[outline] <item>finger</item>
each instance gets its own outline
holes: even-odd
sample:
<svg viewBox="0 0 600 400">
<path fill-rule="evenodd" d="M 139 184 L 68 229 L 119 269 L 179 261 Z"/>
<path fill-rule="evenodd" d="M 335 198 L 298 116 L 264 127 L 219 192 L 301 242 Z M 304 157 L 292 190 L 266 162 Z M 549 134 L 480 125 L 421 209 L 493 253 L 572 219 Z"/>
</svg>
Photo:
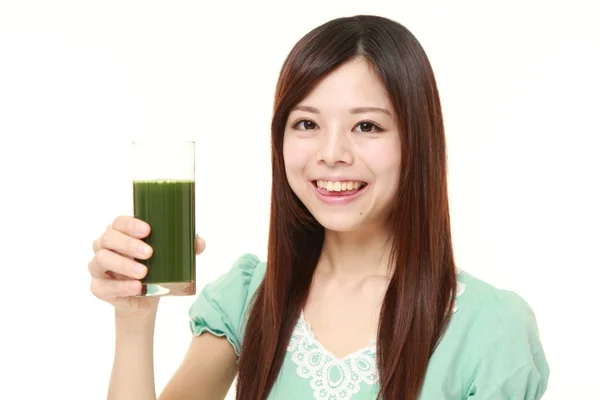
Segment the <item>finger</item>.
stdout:
<svg viewBox="0 0 600 400">
<path fill-rule="evenodd" d="M 206 246 L 205 240 L 198 235 L 196 235 L 195 240 L 195 249 L 196 255 L 200 254 L 205 250 Z"/>
<path fill-rule="evenodd" d="M 123 230 L 128 231 L 132 231 L 135 233 L 128 235 L 131 236 L 142 238 L 146 237 L 150 233 L 150 228 L 148 224 L 143 221 L 127 216 L 116 217 L 117 226 L 119 231 L 123 232 Z M 92 246 L 93 251 L 96 252 L 101 248 L 101 239 L 99 238 L 93 241 Z M 115 230 L 113 226 L 116 222 L 112 222 L 106 226 L 105 233 L 110 231 Z M 129 225 L 133 225 L 133 228 L 127 226 Z M 139 224 L 141 226 L 136 226 Z M 125 226 L 127 228 L 122 228 Z"/>
<path fill-rule="evenodd" d="M 140 259 L 148 259 L 152 254 L 152 248 L 142 240 L 131 237 L 117 230 L 112 230 L 104 233 L 99 240 L 99 244 L 98 245 L 99 249 L 96 253 L 103 249 L 108 249 L 121 254 L 125 256 Z"/>
<path fill-rule="evenodd" d="M 150 232 L 150 226 L 145 222 L 139 219 L 129 216 L 120 216 L 115 219 L 111 225 L 109 230 L 115 230 L 125 234 L 132 237 L 143 238 L 147 236 Z"/>
<path fill-rule="evenodd" d="M 116 279 L 115 273 L 129 278 L 127 279 L 142 279 L 147 273 L 147 267 L 131 258 L 125 257 L 110 250 L 106 249 L 101 249 L 96 254 L 93 260 L 88 265 L 89 272 L 93 277 L 100 278 L 110 277 Z M 107 274 L 108 271 L 114 274 Z"/>
<path fill-rule="evenodd" d="M 113 301 L 117 298 L 122 297 L 135 296 L 141 292 L 141 281 L 129 280 L 125 281 L 108 279 L 92 278 L 90 288 L 93 294 L 99 299 L 107 301 Z"/>
<path fill-rule="evenodd" d="M 113 279 L 122 280 L 131 280 L 132 278 L 132 277 L 117 273 L 111 271 L 107 271 L 106 274 L 110 273 L 110 277 Z"/>
<path fill-rule="evenodd" d="M 102 278 L 106 279 L 107 277 L 111 279 L 122 280 L 130 280 L 133 278 L 132 277 L 124 275 L 110 271 L 105 271 L 104 274 L 106 276 L 102 277 Z"/>
</svg>

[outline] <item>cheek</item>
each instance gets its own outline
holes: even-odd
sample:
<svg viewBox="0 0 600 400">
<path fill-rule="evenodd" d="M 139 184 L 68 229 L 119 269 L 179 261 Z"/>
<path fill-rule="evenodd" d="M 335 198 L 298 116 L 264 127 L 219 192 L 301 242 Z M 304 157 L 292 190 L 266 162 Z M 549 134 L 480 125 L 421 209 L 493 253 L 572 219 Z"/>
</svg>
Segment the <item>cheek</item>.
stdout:
<svg viewBox="0 0 600 400">
<path fill-rule="evenodd" d="M 301 173 L 308 165 L 311 159 L 312 150 L 309 142 L 292 137 L 284 139 L 283 150 L 284 162 L 287 173 Z"/>
<path fill-rule="evenodd" d="M 363 152 L 363 157 L 368 164 L 370 168 L 376 176 L 398 175 L 401 162 L 401 149 L 397 140 L 383 140 L 375 146 L 368 148 L 368 151 Z"/>
<path fill-rule="evenodd" d="M 289 182 L 292 185 L 301 178 L 303 170 L 306 164 L 304 158 L 304 153 L 299 150 L 297 145 L 292 138 L 284 140 L 283 151 L 284 163 L 286 175 Z"/>
<path fill-rule="evenodd" d="M 379 184 L 379 190 L 387 196 L 391 196 L 395 195 L 399 184 L 401 163 L 401 150 L 396 143 L 388 143 L 388 145 L 380 147 L 377 152 L 373 154 L 369 161 L 369 166 Z"/>
</svg>

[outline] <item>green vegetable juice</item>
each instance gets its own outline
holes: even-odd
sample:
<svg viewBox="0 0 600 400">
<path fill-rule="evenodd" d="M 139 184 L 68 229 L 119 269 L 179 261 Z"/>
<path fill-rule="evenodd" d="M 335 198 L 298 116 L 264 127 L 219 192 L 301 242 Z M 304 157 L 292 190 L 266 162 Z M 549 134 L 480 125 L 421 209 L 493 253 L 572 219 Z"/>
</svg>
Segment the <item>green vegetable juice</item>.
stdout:
<svg viewBox="0 0 600 400">
<path fill-rule="evenodd" d="M 149 223 L 152 232 L 143 240 L 153 248 L 153 255 L 147 260 L 137 260 L 148 267 L 148 274 L 141 282 L 147 286 L 169 287 L 169 284 L 193 282 L 193 292 L 184 294 L 195 294 L 195 182 L 178 180 L 157 180 L 153 181 L 133 181 L 134 199 L 134 217 Z"/>
</svg>

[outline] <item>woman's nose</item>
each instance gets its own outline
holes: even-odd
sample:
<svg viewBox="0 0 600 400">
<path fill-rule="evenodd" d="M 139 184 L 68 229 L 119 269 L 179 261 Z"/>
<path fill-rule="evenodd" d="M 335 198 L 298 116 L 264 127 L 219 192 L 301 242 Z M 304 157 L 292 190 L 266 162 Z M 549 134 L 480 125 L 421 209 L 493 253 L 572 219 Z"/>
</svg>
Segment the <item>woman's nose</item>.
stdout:
<svg viewBox="0 0 600 400">
<path fill-rule="evenodd" d="M 326 131 L 322 138 L 319 156 L 319 162 L 322 162 L 330 166 L 335 166 L 341 164 L 352 164 L 353 160 L 350 141 L 347 135 L 347 133 L 340 129 Z"/>
</svg>

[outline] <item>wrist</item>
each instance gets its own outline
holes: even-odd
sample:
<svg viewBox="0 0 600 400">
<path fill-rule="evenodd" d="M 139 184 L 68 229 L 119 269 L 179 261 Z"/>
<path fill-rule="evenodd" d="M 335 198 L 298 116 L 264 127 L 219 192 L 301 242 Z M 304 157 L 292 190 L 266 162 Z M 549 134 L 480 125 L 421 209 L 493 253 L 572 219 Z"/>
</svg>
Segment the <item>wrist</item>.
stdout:
<svg viewBox="0 0 600 400">
<path fill-rule="evenodd" d="M 124 310 L 115 309 L 115 323 L 117 332 L 145 332 L 154 330 L 156 318 L 156 310 L 152 311 L 145 311 L 141 313 Z"/>
</svg>

